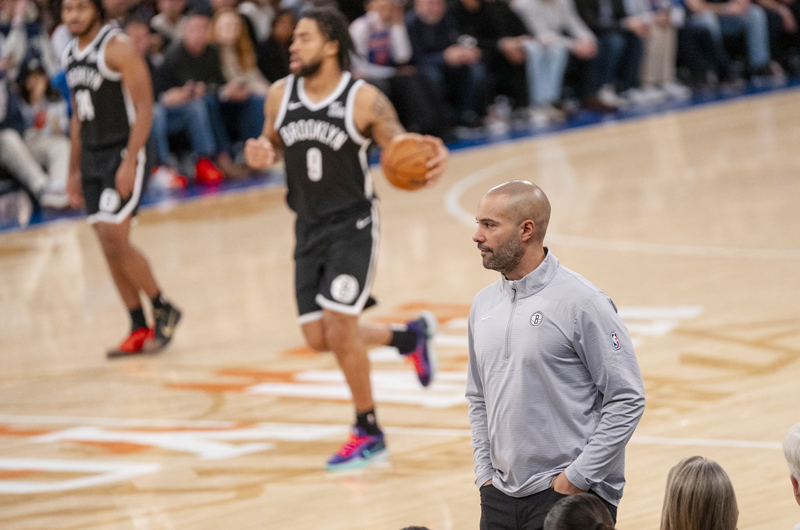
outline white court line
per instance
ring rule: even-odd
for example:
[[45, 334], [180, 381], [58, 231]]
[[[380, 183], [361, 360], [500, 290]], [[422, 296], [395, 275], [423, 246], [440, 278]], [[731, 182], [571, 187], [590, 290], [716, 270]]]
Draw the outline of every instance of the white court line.
[[[611, 240], [547, 233], [547, 242], [556, 245], [619, 252], [628, 252], [645, 254], [742, 259], [777, 259], [800, 260], [800, 250], [790, 249], [763, 249], [681, 245], [617, 240]], [[526, 154], [502, 160], [470, 174], [455, 183], [445, 194], [444, 205], [448, 213], [466, 225], [474, 227], [476, 223], [474, 213], [467, 212], [460, 204], [461, 197], [467, 190], [480, 183], [505, 173], [520, 166], [530, 165], [530, 157]]]
[[[5, 414], [0, 416], [0, 423], [17, 424], [36, 424], [40, 425], [55, 424], [82, 425], [90, 424], [116, 427], [121, 426], [164, 427], [168, 423], [181, 427], [194, 427], [200, 429], [212, 427], [236, 427], [239, 423], [231, 421], [210, 421], [147, 419], [130, 419], [54, 416], [14, 415]], [[677, 438], [634, 435], [630, 442], [638, 444], [684, 446], [728, 447], [739, 448], [783, 450], [780, 442], [693, 438]], [[385, 430], [390, 434], [450, 437], [462, 438], [471, 436], [469, 429], [438, 429], [434, 428], [396, 427], [386, 426]], [[333, 429], [329, 432], [345, 431], [350, 427], [345, 425], [284, 423], [265, 423], [259, 424], [275, 429], [291, 430], [296, 437], [298, 430], [307, 429], [317, 430], [321, 428]]]

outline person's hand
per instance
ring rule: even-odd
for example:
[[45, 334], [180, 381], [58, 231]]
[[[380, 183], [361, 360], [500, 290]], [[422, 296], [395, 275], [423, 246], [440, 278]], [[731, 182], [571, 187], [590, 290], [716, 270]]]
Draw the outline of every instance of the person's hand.
[[426, 135], [422, 139], [434, 149], [434, 157], [427, 162], [426, 186], [431, 187], [435, 184], [445, 171], [448, 163], [449, 151], [440, 138], [432, 136]]
[[491, 485], [493, 482], [493, 480], [491, 479], [489, 480], [482, 485], [482, 487], [484, 486]]
[[207, 88], [205, 82], [199, 81], [201, 82], [194, 82], [192, 85], [192, 99], [199, 99], [205, 96]]
[[507, 37], [499, 39], [498, 43], [498, 47], [510, 64], [521, 64], [525, 62], [526, 56], [524, 48], [523, 41], [514, 37]]
[[671, 23], [671, 18], [669, 10], [662, 10], [654, 13], [653, 18], [653, 22], [657, 27], [662, 28], [666, 28], [670, 27]]
[[184, 86], [182, 87], [176, 87], [166, 90], [161, 98], [161, 102], [168, 107], [173, 107], [182, 105], [193, 99], [192, 88], [188, 86]]
[[591, 39], [579, 39], [573, 43], [571, 52], [579, 59], [586, 60], [594, 58], [597, 53], [597, 45], [595, 41]]
[[393, 26], [399, 26], [404, 25], [404, 17], [405, 13], [402, 4], [393, 0], [391, 8], [390, 24]]
[[625, 27], [636, 35], [641, 38], [645, 38], [649, 35], [650, 31], [650, 25], [644, 20], [640, 17], [629, 17], [625, 19], [623, 23]]
[[463, 47], [456, 45], [452, 45], [445, 49], [443, 53], [443, 57], [446, 63], [451, 66], [455, 67], [463, 65]]
[[24, 18], [27, 8], [27, 0], [14, 0], [12, 12], [12, 19], [20, 19]]
[[81, 177], [80, 171], [72, 171], [68, 176], [66, 189], [70, 206], [76, 208], [83, 206], [84, 200], [82, 192]]
[[237, 82], [232, 82], [227, 84], [222, 88], [221, 95], [223, 99], [237, 102], [246, 100], [250, 94], [245, 84]]
[[572, 495], [586, 492], [586, 490], [582, 490], [573, 485], [567, 478], [564, 471], [555, 478], [552, 484], [553, 490], [563, 495]]
[[244, 152], [246, 164], [253, 169], [262, 169], [271, 166], [275, 163], [275, 152], [272, 144], [265, 136], [261, 136], [253, 139], [248, 139], [245, 145]]
[[793, 13], [786, 5], [780, 5], [777, 11], [780, 15], [785, 29], [788, 33], [796, 33], [798, 30], [798, 25]]
[[120, 165], [116, 173], [115, 180], [115, 187], [121, 198], [124, 200], [131, 196], [134, 186], [136, 167], [136, 158], [130, 158], [126, 156]]
[[742, 15], [746, 13], [750, 6], [749, 1], [732, 0], [726, 4], [725, 3], [726, 10], [729, 15], [737, 16]]

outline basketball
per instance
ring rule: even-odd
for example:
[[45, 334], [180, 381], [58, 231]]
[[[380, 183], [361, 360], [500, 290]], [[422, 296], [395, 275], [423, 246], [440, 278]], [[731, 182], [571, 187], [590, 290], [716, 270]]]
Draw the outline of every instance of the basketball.
[[426, 184], [425, 174], [429, 171], [426, 165], [429, 160], [435, 156], [434, 148], [424, 140], [422, 135], [414, 133], [406, 133], [395, 137], [392, 141], [383, 151], [381, 157], [381, 165], [388, 181], [395, 187], [406, 190], [417, 190]]

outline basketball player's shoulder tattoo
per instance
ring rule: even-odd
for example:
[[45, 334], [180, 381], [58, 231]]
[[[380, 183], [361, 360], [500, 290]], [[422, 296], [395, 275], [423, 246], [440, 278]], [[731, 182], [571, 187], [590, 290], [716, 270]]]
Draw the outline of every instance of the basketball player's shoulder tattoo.
[[382, 128], [390, 138], [406, 132], [399, 121], [397, 113], [387, 96], [379, 90], [375, 90], [376, 94], [374, 99], [372, 108], [374, 119], [372, 130], [377, 124], [381, 124]]

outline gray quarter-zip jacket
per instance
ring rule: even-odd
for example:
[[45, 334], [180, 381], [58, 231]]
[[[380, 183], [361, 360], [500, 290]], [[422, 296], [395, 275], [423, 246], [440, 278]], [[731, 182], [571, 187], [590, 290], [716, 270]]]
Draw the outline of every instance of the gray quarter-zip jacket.
[[629, 335], [610, 298], [581, 276], [561, 265], [555, 256], [549, 252], [536, 270], [519, 280], [511, 282], [504, 277], [478, 293], [473, 302], [469, 319], [469, 365], [466, 394], [468, 400], [477, 486], [492, 479], [494, 487], [513, 497], [527, 496], [550, 488], [554, 478], [564, 470], [571, 483], [581, 489], [593, 491], [613, 505], [618, 505], [623, 493], [625, 447], [644, 411], [645, 401], [642, 379]]

